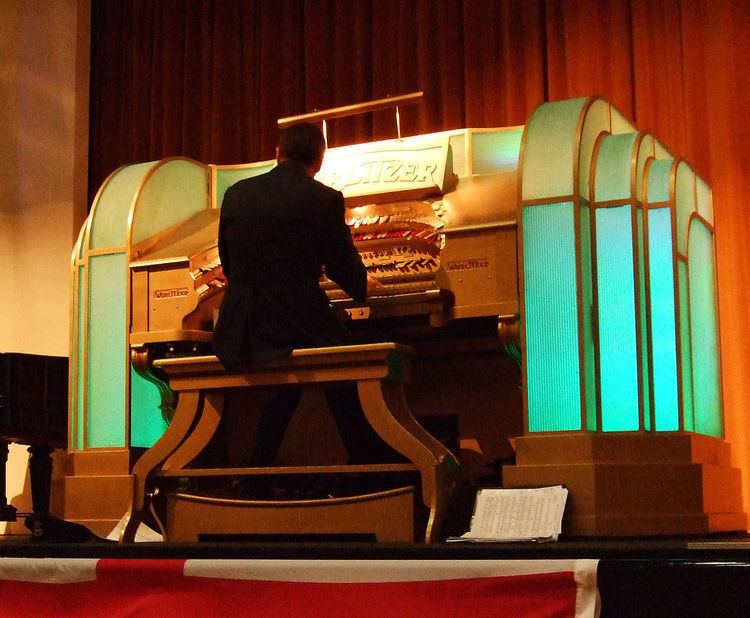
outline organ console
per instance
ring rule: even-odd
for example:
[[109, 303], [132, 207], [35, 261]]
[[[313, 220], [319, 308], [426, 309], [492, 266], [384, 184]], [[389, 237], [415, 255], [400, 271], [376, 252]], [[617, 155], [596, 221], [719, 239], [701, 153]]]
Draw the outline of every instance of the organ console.
[[[605, 99], [591, 97], [540, 104], [524, 127], [464, 129], [330, 148], [317, 179], [342, 191], [353, 239], [368, 270], [385, 285], [360, 305], [323, 277], [320, 282], [332, 305], [343, 314], [363, 350], [405, 343], [411, 371], [400, 372], [388, 392], [402, 389], [406, 399], [391, 398], [406, 419], [412, 412], [429, 432], [459, 456], [461, 477], [469, 484], [513, 487], [565, 484], [572, 495], [567, 531], [588, 536], [745, 530], [738, 471], [722, 465], [722, 482], [732, 503], [704, 496], [692, 461], [661, 445], [665, 439], [698, 446], [706, 467], [729, 461], [722, 425], [711, 188], [652, 135], [640, 131]], [[216, 241], [222, 195], [234, 182], [271, 170], [273, 161], [236, 165], [208, 165], [180, 157], [122, 167], [101, 187], [73, 254], [73, 289], [70, 447], [75, 468], [89, 472], [106, 460], [109, 474], [72, 484], [65, 503], [85, 504], [84, 486], [129, 496], [134, 480], [147, 487], [151, 471], [164, 472], [151, 449], [152, 466], [131, 467], [136, 448], [154, 448], [175, 426], [166, 427], [176, 397], [161, 377], [169, 374], [181, 402], [210, 400], [196, 393], [222, 372], [211, 352], [212, 329], [225, 287]], [[278, 458], [285, 467], [308, 466], [329, 437], [320, 416], [302, 432], [290, 432]], [[412, 434], [415, 451], [428, 446], [420, 477], [437, 485], [457, 471], [432, 440]], [[316, 353], [307, 385], [328, 365], [330, 351]], [[324, 120], [351, 112], [348, 107], [285, 120]], [[195, 440], [187, 437], [176, 458], [182, 464], [196, 452]], [[274, 367], [274, 384], [298, 379], [284, 367]], [[220, 378], [233, 386], [250, 384], [247, 374]], [[177, 466], [160, 478], [179, 478], [184, 468]], [[612, 491], [625, 478], [633, 493]], [[371, 400], [383, 423], [387, 406]], [[680, 479], [662, 473], [678, 463]], [[241, 408], [242, 424], [248, 425], [248, 408]], [[114, 524], [120, 511], [108, 514]]]
[[[472, 366], [506, 364], [506, 374], [513, 365], [503, 354], [503, 345], [514, 345], [512, 336], [501, 342], [499, 324], [514, 325], [519, 310], [516, 277], [516, 166], [521, 130], [512, 128], [495, 130], [466, 130], [329, 149], [317, 179], [344, 192], [346, 222], [368, 273], [383, 284], [362, 303], [355, 302], [322, 273], [320, 284], [334, 309], [347, 319], [358, 342], [397, 341], [417, 349], [412, 364], [420, 375], [408, 388], [409, 408], [455, 452], [467, 447], [479, 456], [464, 472], [470, 481], [496, 473], [494, 463], [508, 447], [497, 435], [497, 421], [486, 419], [487, 405], [499, 387], [496, 374], [489, 385], [471, 376], [454, 379]], [[210, 355], [211, 332], [226, 286], [218, 254], [217, 239], [223, 173], [231, 170], [212, 169], [211, 206], [131, 247], [130, 342], [134, 366], [144, 377], [158, 384], [157, 371], [172, 366], [163, 360]], [[431, 442], [433, 466], [450, 470], [454, 455]], [[167, 474], [162, 468], [139, 463], [134, 473], [144, 488], [150, 475]], [[271, 168], [256, 165], [232, 167], [233, 181]], [[433, 380], [449, 381], [453, 392], [446, 402]], [[438, 506], [430, 506], [431, 518], [443, 520], [446, 506], [442, 497]], [[466, 432], [490, 434], [495, 442], [482, 439], [466, 440]], [[143, 461], [168, 456], [157, 445]], [[450, 472], [442, 492], [450, 492], [456, 472]], [[132, 508], [133, 522], [146, 506], [139, 503]], [[437, 473], [422, 470], [422, 483]], [[175, 498], [174, 509], [182, 508], [184, 498]], [[427, 539], [434, 539], [435, 530], [428, 524]], [[257, 378], [231, 378], [233, 384]], [[167, 527], [175, 534], [179, 524], [171, 522]], [[205, 385], [217, 378], [213, 369]], [[218, 504], [212, 513], [222, 518]]]
[[[328, 149], [318, 180], [344, 191], [347, 223], [367, 270], [384, 285], [360, 305], [324, 276], [320, 281], [333, 307], [349, 321], [358, 343], [396, 340], [416, 347], [418, 380], [409, 389], [417, 414], [443, 432], [454, 448], [469, 447], [467, 474], [471, 477], [493, 473], [496, 461], [511, 454], [507, 441], [482, 409], [496, 395], [518, 411], [519, 403], [506, 393], [517, 391], [517, 367], [505, 356], [505, 348], [514, 347], [518, 309], [516, 234], [517, 158], [522, 129], [513, 127], [494, 130], [465, 130]], [[134, 246], [131, 256], [130, 325], [129, 340], [135, 366], [146, 376], [154, 359], [210, 352], [211, 333], [226, 284], [218, 257], [217, 238], [223, 174], [232, 174], [233, 181], [269, 169], [271, 164], [211, 168], [213, 183], [210, 206], [164, 232]], [[490, 364], [505, 378], [476, 386], [470, 375], [454, 385], [464, 401], [477, 399], [478, 411], [466, 412], [450, 393], [437, 406], [430, 392], [432, 380], [451, 380], [477, 363]]]
[[[359, 306], [325, 276], [320, 283], [334, 306], [354, 320], [377, 320], [421, 316], [435, 329], [468, 318], [490, 318], [514, 321], [518, 308], [516, 276], [515, 205], [517, 180], [512, 160], [494, 168], [474, 170], [464, 154], [460, 178], [452, 169], [453, 149], [479, 137], [501, 153], [518, 146], [520, 130], [506, 129], [495, 131], [462, 131], [388, 143], [330, 149], [318, 179], [344, 190], [347, 222], [367, 270], [383, 283], [383, 288], [373, 293], [365, 305]], [[226, 285], [217, 250], [218, 207], [200, 212], [139, 249], [130, 264], [132, 276], [130, 345], [152, 347], [164, 355], [182, 349], [205, 349], [210, 342], [212, 325]], [[372, 170], [385, 170], [389, 167], [412, 170], [399, 175], [391, 171], [376, 178]], [[408, 162], [422, 156], [421, 166]]]

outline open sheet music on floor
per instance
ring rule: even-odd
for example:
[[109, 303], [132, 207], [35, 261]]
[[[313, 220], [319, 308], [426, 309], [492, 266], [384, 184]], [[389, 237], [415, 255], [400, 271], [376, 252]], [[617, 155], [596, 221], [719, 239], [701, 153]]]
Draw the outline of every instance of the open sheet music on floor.
[[568, 490], [561, 486], [553, 486], [533, 489], [481, 489], [477, 494], [474, 511], [469, 531], [462, 536], [449, 538], [448, 541], [491, 542], [534, 541], [539, 542], [556, 541], [561, 531], [561, 526]]

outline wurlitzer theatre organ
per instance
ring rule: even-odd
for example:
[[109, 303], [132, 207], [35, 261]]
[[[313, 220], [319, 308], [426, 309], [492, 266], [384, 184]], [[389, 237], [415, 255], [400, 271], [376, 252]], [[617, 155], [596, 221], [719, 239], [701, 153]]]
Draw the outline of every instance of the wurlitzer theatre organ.
[[[640, 131], [603, 98], [588, 98], [540, 104], [524, 127], [457, 130], [329, 149], [317, 179], [344, 192], [347, 222], [367, 269], [385, 285], [361, 307], [325, 278], [320, 281], [333, 306], [349, 316], [351, 328], [362, 341], [394, 340], [414, 346], [413, 379], [406, 392], [410, 410], [458, 453], [466, 482], [499, 483], [499, 465], [515, 456], [517, 464], [504, 467], [501, 480], [509, 486], [567, 484], [577, 509], [566, 520], [569, 531], [581, 534], [657, 534], [688, 529], [741, 529], [738, 470], [730, 469], [721, 427], [712, 206], [709, 186], [651, 135]], [[101, 187], [73, 254], [73, 286], [70, 449], [86, 471], [86, 462], [110, 461], [110, 480], [119, 474], [126, 492], [134, 451], [151, 446], [164, 432], [171, 404], [169, 389], [148, 370], [156, 359], [210, 353], [211, 331], [225, 286], [215, 240], [224, 191], [236, 181], [271, 170], [274, 161], [224, 167], [175, 158], [122, 167]], [[695, 465], [721, 468], [728, 488], [724, 496], [703, 496], [676, 471], [674, 501], [661, 500], [657, 486], [646, 501], [662, 511], [633, 515], [634, 504], [581, 503], [574, 497], [618, 481], [606, 476], [618, 465], [637, 488], [642, 478], [659, 478], [635, 452], [653, 452], [652, 439], [708, 443], [709, 461], [687, 462], [675, 453], [674, 470]], [[635, 446], [611, 442], [632, 439]]]

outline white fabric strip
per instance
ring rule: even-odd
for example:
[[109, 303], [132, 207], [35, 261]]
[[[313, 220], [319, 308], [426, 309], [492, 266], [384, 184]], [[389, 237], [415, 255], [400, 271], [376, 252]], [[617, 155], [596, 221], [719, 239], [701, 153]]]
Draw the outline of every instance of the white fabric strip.
[[92, 581], [96, 580], [96, 566], [99, 559], [55, 558], [40, 558], [36, 559], [24, 558], [6, 558], [0, 558], [0, 580], [7, 580], [46, 583], [60, 583], [58, 584]]
[[271, 581], [299, 581], [320, 583], [422, 581], [507, 576], [574, 571], [575, 581], [580, 585], [596, 585], [597, 560], [310, 560], [262, 560], [206, 560], [196, 559], [186, 561], [184, 572], [186, 576], [234, 579], [249, 579]]

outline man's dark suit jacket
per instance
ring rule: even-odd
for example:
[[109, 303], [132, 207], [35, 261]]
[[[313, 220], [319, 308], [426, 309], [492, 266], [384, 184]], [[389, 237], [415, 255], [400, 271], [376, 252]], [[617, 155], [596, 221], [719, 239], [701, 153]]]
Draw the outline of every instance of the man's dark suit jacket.
[[295, 348], [334, 345], [348, 342], [347, 330], [332, 312], [326, 296], [318, 285], [322, 272], [337, 283], [355, 300], [364, 301], [366, 294], [366, 271], [345, 223], [343, 194], [309, 177], [301, 164], [285, 160], [266, 174], [240, 181], [227, 190], [221, 209], [219, 232], [219, 254], [228, 283], [213, 338], [214, 352], [227, 368], [237, 367], [245, 361], [260, 361], [285, 355]]

